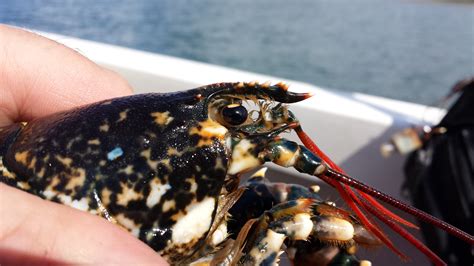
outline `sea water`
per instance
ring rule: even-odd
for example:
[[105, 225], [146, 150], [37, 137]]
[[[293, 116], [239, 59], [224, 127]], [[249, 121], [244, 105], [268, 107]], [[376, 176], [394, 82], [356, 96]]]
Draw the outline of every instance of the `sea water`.
[[426, 1], [392, 0], [309, 0], [305, 1], [269, 0], [234, 0], [230, 1], [208, 0], [121, 1], [67, 0], [46, 1], [18, 0], [0, 0], [0, 23], [4, 23], [134, 48], [303, 81], [331, 89], [360, 92], [426, 104], [432, 103], [444, 95], [456, 81], [474, 73], [474, 5], [437, 3]]

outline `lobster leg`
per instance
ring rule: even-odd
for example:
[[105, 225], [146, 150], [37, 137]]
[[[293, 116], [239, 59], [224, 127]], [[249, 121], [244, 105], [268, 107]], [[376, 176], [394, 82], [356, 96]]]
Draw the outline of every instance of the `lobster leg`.
[[[273, 265], [278, 262], [281, 252], [283, 243], [287, 239], [291, 241], [302, 240], [308, 240], [309, 237], [316, 238], [322, 242], [342, 247], [347, 246], [351, 246], [354, 244], [355, 230], [353, 224], [348, 221], [350, 217], [341, 217], [340, 213], [338, 209], [329, 205], [319, 202], [314, 199], [303, 198], [285, 202], [274, 206], [271, 210], [266, 211], [258, 220], [248, 241], [244, 251], [245, 255], [241, 258], [240, 262], [245, 264], [262, 265]], [[359, 261], [352, 255], [346, 259], [347, 265], [358, 265]], [[320, 208], [324, 213], [319, 213]]]

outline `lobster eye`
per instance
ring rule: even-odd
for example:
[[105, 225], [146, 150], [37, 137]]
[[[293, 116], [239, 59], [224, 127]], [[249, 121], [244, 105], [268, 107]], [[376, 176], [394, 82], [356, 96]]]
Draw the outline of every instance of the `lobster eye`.
[[240, 125], [246, 121], [248, 116], [248, 112], [246, 108], [244, 106], [236, 104], [232, 104], [232, 105], [225, 106], [222, 110], [222, 116], [224, 121], [230, 125], [234, 125], [235, 126]]

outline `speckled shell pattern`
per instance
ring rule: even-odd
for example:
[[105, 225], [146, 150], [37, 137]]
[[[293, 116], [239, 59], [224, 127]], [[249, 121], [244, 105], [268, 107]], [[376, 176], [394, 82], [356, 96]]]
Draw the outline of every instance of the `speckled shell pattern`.
[[[198, 244], [205, 239], [208, 229], [191, 243], [171, 247], [172, 228], [182, 216], [186, 215], [188, 206], [210, 198], [215, 205], [224, 182], [229, 155], [223, 138], [204, 132], [208, 117], [204, 99], [227, 84], [218, 84], [182, 92], [169, 94], [146, 94], [108, 100], [36, 120], [22, 126], [17, 125], [0, 130], [0, 155], [3, 162], [0, 168], [0, 180], [42, 197], [100, 215], [126, 228], [154, 249], [171, 259], [190, 255]], [[216, 213], [214, 205], [212, 216]]]

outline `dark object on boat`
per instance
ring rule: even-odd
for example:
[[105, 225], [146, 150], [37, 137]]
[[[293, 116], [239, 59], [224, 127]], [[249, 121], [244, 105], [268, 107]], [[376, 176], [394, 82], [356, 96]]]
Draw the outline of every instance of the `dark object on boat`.
[[[403, 187], [408, 191], [415, 206], [459, 228], [472, 235], [474, 231], [474, 77], [461, 81], [455, 85], [448, 97], [459, 93], [459, 97], [439, 124], [434, 127], [428, 137], [424, 140], [422, 148], [411, 153], [405, 164], [406, 181]], [[428, 247], [438, 254], [450, 265], [473, 265], [474, 260], [473, 255], [474, 248], [468, 244], [428, 224], [420, 223], [421, 230], [426, 240]]]

